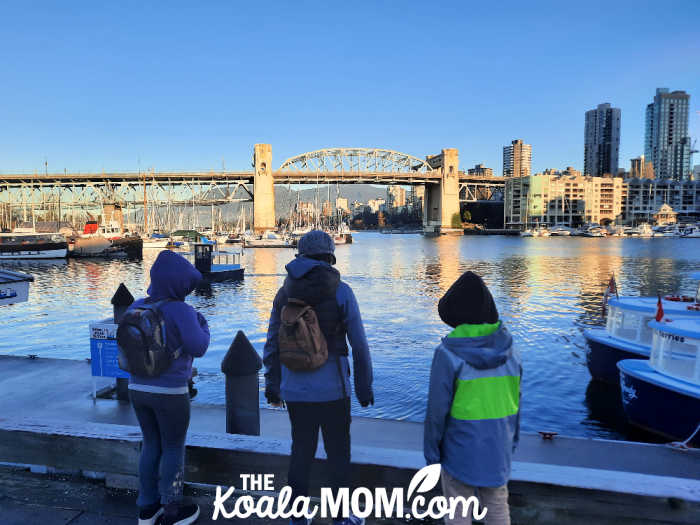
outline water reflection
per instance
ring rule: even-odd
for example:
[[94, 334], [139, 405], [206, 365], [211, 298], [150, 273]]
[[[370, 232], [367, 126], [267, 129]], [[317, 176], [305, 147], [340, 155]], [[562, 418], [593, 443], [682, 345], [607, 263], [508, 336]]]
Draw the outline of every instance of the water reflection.
[[[337, 267], [355, 292], [362, 312], [375, 366], [375, 406], [368, 410], [354, 406], [358, 414], [401, 419], [421, 420], [424, 413], [429, 369], [434, 347], [449, 330], [437, 316], [437, 302], [451, 284], [467, 269], [480, 273], [491, 288], [502, 318], [508, 324], [524, 363], [522, 422], [525, 430], [554, 430], [564, 434], [621, 438], [629, 435], [619, 413], [619, 394], [592, 385], [585, 364], [585, 342], [580, 332], [588, 325], [601, 325], [601, 298], [611, 273], [615, 273], [621, 294], [694, 293], [697, 285], [687, 274], [700, 268], [700, 244], [688, 239], [621, 239], [473, 237], [424, 238], [418, 235], [384, 235], [369, 233], [356, 235], [354, 245], [337, 247]], [[35, 275], [28, 302], [0, 309], [0, 353], [85, 358], [89, 352], [87, 321], [111, 315], [110, 299], [120, 282], [124, 282], [136, 298], [144, 294], [149, 282], [149, 271], [159, 250], [145, 250], [143, 261], [121, 260], [115, 261], [81, 260], [46, 262], [31, 261], [8, 266]], [[257, 349], [262, 352], [272, 301], [285, 276], [284, 266], [295, 256], [292, 249], [258, 249], [245, 252], [246, 277], [243, 282], [216, 283], [198, 290], [187, 300], [208, 318], [213, 338], [209, 352], [197, 365], [200, 370], [198, 403], [224, 403], [224, 393], [220, 362], [238, 330], [243, 330]]]

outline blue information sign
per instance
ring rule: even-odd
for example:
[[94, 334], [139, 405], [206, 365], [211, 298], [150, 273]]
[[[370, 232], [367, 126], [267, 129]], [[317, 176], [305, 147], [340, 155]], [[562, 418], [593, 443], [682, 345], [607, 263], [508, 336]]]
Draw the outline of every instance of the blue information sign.
[[117, 325], [113, 323], [105, 321], [106, 322], [96, 322], [90, 323], [90, 344], [92, 375], [96, 376], [120, 378], [128, 378], [129, 374], [118, 367], [118, 348], [116, 340], [116, 331]]

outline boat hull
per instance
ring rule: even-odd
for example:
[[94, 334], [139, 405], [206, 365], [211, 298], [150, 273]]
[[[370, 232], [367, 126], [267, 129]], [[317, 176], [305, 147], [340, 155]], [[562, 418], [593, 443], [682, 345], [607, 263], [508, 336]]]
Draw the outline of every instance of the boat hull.
[[30, 249], [14, 251], [4, 251], [0, 252], [0, 260], [36, 259], [59, 259], [67, 257], [68, 251], [67, 242], [66, 244], [48, 249]]
[[635, 345], [609, 336], [605, 329], [599, 328], [585, 330], [583, 334], [588, 344], [586, 355], [588, 369], [593, 379], [614, 385], [619, 385], [619, 372], [617, 366], [618, 362], [625, 359], [648, 359], [650, 355], [650, 349], [639, 345]]
[[[685, 440], [691, 436], [700, 422], [700, 386], [666, 376], [654, 370], [647, 361], [625, 360], [618, 363], [623, 408], [627, 418], [631, 424], [669, 439], [678, 440]], [[694, 446], [700, 445], [700, 436], [695, 436]]]
[[245, 267], [235, 267], [238, 265], [212, 265], [212, 271], [202, 273], [203, 279], [207, 282], [218, 282], [238, 280], [243, 280]]

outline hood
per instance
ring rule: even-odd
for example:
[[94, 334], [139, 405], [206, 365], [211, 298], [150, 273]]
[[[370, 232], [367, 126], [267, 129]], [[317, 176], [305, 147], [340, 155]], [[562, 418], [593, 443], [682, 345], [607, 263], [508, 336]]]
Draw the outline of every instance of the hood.
[[288, 296], [302, 300], [308, 304], [313, 305], [320, 303], [324, 299], [334, 296], [340, 281], [340, 275], [338, 271], [327, 263], [301, 256], [295, 259], [285, 266], [288, 275], [283, 286]]
[[150, 297], [157, 299], [163, 299], [167, 298], [179, 300], [184, 300], [187, 295], [192, 292], [202, 279], [201, 273], [188, 261], [184, 257], [169, 250], [162, 250], [150, 270], [151, 283], [147, 292]]
[[491, 335], [476, 337], [447, 337], [443, 338], [442, 343], [445, 348], [457, 356], [476, 369], [489, 369], [498, 367], [505, 363], [512, 354], [512, 336], [502, 323], [500, 328]]

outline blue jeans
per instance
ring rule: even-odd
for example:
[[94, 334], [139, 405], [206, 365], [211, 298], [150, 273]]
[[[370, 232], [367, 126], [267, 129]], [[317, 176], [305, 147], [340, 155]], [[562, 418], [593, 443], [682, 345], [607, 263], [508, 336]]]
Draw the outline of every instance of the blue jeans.
[[130, 398], [143, 434], [143, 442], [139, 464], [139, 491], [137, 502], [138, 507], [146, 507], [160, 502], [163, 506], [180, 502], [182, 498], [184, 475], [185, 443], [190, 416], [190, 399], [188, 394], [159, 394], [130, 390]]

